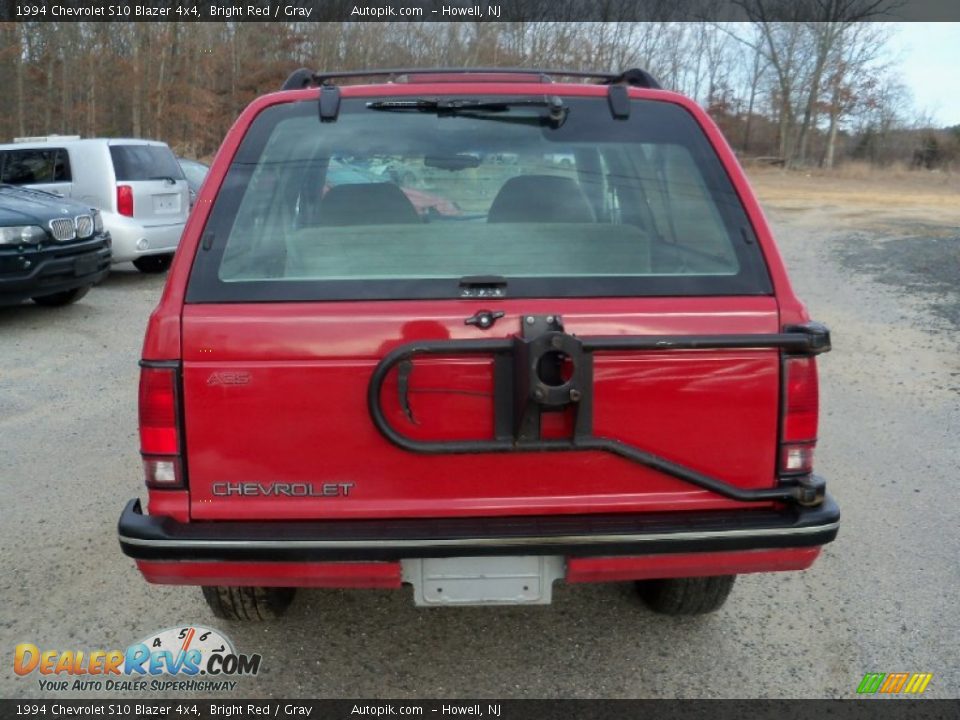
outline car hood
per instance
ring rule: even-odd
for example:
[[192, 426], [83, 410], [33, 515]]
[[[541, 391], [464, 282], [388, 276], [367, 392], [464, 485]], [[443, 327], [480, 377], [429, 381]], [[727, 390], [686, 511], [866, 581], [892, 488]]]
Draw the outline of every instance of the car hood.
[[91, 209], [86, 205], [42, 191], [7, 185], [0, 185], [0, 224], [7, 225], [39, 224], [44, 225], [51, 219], [61, 217], [73, 217], [77, 215], [90, 213]]

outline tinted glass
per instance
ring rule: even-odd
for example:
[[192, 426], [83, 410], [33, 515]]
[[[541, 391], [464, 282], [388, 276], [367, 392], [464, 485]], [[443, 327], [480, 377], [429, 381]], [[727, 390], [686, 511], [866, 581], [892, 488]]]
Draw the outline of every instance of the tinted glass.
[[429, 112], [379, 111], [368, 106], [368, 100], [344, 100], [336, 123], [318, 123], [316, 102], [279, 105], [261, 113], [241, 145], [216, 202], [208, 229], [213, 229], [214, 247], [197, 260], [191, 285], [191, 299], [317, 299], [455, 297], [464, 276], [496, 275], [507, 282], [507, 296], [553, 296], [768, 293], [769, 282], [746, 215], [717, 157], [693, 117], [669, 102], [634, 101], [629, 121], [613, 120], [605, 99], [564, 99], [570, 113], [559, 127], [547, 120], [544, 108], [534, 107], [451, 115]]
[[179, 159], [179, 163], [188, 182], [193, 189], [199, 188], [202, 184], [209, 169], [206, 165], [196, 162], [183, 159]]
[[64, 148], [44, 148], [42, 149], [7, 150], [0, 151], [0, 182], [11, 184], [38, 184], [58, 182], [69, 182], [71, 178], [68, 154]]
[[167, 146], [145, 145], [110, 145], [110, 151], [117, 181], [137, 181], [163, 179], [168, 177], [176, 179], [183, 179], [184, 175], [172, 151]]

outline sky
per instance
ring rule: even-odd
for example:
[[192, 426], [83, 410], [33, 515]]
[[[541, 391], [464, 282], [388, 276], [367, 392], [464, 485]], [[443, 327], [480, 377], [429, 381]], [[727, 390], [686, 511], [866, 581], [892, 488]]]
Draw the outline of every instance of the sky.
[[930, 114], [938, 126], [951, 126], [960, 125], [960, 23], [931, 23], [910, 22], [898, 24], [889, 47], [895, 59], [899, 56], [902, 66], [902, 80], [913, 94], [915, 110]]

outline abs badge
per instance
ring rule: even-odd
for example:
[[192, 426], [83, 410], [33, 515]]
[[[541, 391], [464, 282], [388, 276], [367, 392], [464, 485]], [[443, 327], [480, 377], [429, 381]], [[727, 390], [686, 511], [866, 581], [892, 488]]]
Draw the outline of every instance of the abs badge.
[[243, 371], [219, 371], [211, 374], [208, 378], [206, 384], [209, 386], [240, 386], [250, 384], [250, 373]]

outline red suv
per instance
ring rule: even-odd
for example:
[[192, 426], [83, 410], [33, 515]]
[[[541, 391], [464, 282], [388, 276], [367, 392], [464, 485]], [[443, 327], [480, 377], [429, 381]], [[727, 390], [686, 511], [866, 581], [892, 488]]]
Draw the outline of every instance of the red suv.
[[[327, 73], [295, 72], [280, 92], [260, 98], [244, 111], [222, 144], [184, 232], [164, 293], [146, 331], [139, 396], [141, 448], [148, 491], [147, 512], [133, 499], [119, 519], [120, 545], [150, 583], [198, 585], [218, 617], [259, 620], [283, 612], [297, 587], [396, 587], [409, 583], [419, 605], [548, 603], [554, 582], [636, 581], [641, 596], [654, 610], [676, 614], [708, 613], [723, 604], [738, 573], [806, 569], [838, 531], [839, 510], [812, 469], [818, 417], [817, 355], [830, 348], [829, 335], [794, 295], [765, 219], [733, 154], [709, 117], [692, 100], [661, 89], [648, 73], [460, 69]], [[330, 166], [364, 169], [377, 164], [402, 172], [405, 184], [449, 201], [458, 214], [421, 213], [387, 173], [360, 183], [328, 183]], [[384, 80], [375, 84], [348, 84], [362, 77]]]

